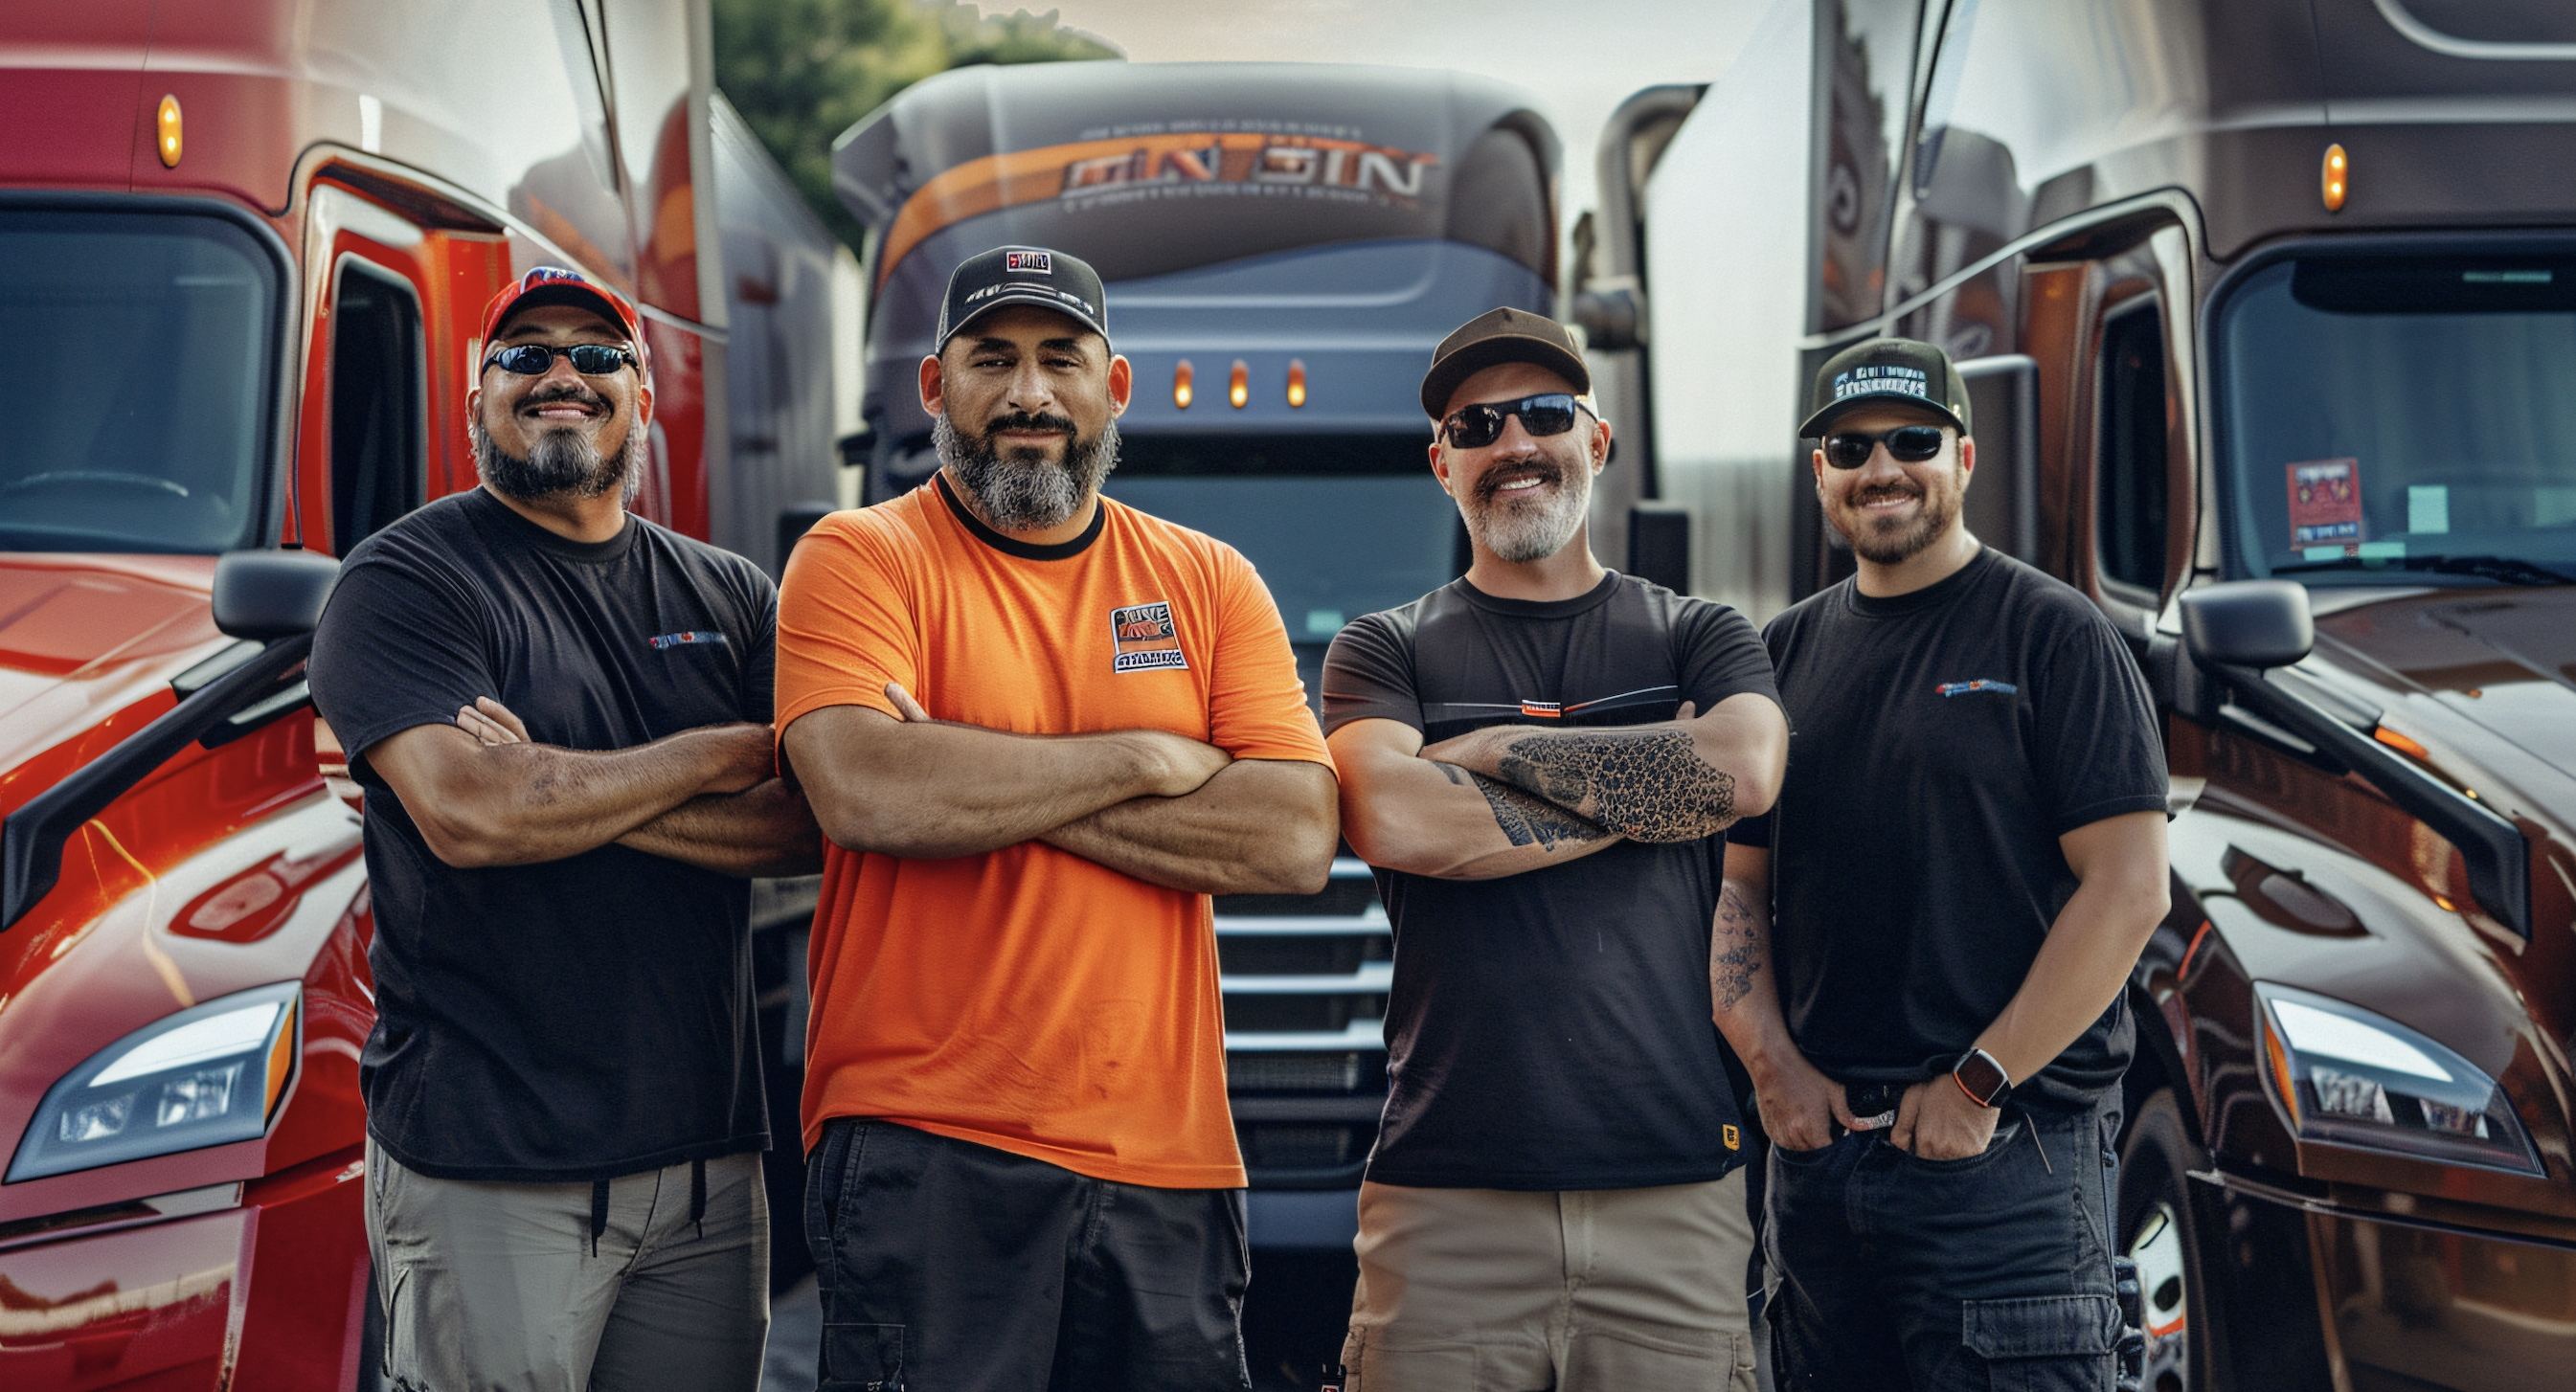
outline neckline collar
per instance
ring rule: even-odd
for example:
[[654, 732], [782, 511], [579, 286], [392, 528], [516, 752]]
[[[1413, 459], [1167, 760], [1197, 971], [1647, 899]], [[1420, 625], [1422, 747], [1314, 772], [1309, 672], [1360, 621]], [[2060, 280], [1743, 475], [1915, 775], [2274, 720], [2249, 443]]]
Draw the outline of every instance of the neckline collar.
[[964, 505], [945, 476], [943, 468], [933, 473], [932, 479], [941, 498], [954, 518], [979, 541], [994, 549], [1016, 558], [1038, 561], [1053, 561], [1069, 559], [1081, 554], [1095, 542], [1105, 527], [1108, 505], [1105, 497], [1095, 497], [1094, 516], [1081, 534], [1065, 542], [1050, 544], [1031, 543], [1011, 537], [989, 526]]

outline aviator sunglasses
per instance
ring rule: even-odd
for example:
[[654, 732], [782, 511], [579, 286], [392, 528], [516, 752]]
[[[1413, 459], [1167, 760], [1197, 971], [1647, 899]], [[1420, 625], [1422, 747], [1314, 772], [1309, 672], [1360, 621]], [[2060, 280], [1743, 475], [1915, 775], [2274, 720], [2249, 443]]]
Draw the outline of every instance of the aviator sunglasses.
[[1443, 437], [1452, 447], [1475, 450], [1492, 444], [1500, 437], [1507, 417], [1518, 415], [1528, 435], [1539, 437], [1557, 436], [1573, 428], [1576, 409], [1593, 410], [1588, 399], [1567, 393], [1541, 393], [1516, 400], [1470, 405], [1451, 414], [1443, 424]]
[[1916, 463], [1930, 460], [1939, 454], [1944, 442], [1944, 433], [1940, 427], [1925, 425], [1908, 425], [1877, 433], [1837, 433], [1824, 440], [1824, 454], [1828, 463], [1838, 469], [1856, 469], [1867, 463], [1877, 444], [1884, 440], [1892, 459], [1904, 463]]
[[606, 376], [634, 363], [635, 354], [626, 347], [596, 344], [557, 345], [523, 344], [496, 350], [485, 359], [486, 368], [496, 365], [515, 375], [540, 376], [548, 372], [558, 354], [569, 357], [576, 372], [586, 376]]

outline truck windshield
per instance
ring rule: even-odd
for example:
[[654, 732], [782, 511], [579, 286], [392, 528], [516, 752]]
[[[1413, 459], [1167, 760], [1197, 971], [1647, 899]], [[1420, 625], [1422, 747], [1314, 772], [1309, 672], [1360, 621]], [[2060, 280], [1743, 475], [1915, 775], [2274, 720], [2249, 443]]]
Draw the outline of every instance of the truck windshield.
[[1104, 485], [1107, 494], [1150, 514], [1208, 533], [1240, 550], [1256, 567], [1278, 605], [1292, 643], [1326, 643], [1351, 618], [1408, 603], [1456, 577], [1459, 522], [1456, 508], [1428, 471], [1425, 436], [1126, 436], [1118, 468]]
[[2253, 275], [2224, 302], [2217, 340], [2221, 456], [2229, 482], [2228, 541], [2234, 574], [2296, 578], [2311, 584], [2555, 584], [2576, 581], [2576, 254], [2504, 255], [2319, 255], [2277, 263]]
[[213, 553], [254, 543], [260, 522], [263, 466], [270, 454], [281, 284], [277, 265], [246, 230], [214, 216], [0, 207], [0, 340], [11, 359], [0, 375], [0, 550]]

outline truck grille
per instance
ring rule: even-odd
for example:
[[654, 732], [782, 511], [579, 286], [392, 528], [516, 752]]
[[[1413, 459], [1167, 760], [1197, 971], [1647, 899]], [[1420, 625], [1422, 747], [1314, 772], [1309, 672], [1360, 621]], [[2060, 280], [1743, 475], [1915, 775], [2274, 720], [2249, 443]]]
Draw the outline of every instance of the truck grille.
[[1214, 906], [1224, 1008], [1229, 1084], [1239, 1141], [1254, 1188], [1330, 1189], [1356, 1186], [1375, 1133], [1385, 1094], [1384, 1011], [1392, 976], [1392, 936], [1368, 868], [1354, 858], [1336, 858], [1326, 890], [1314, 895], [1220, 896]]

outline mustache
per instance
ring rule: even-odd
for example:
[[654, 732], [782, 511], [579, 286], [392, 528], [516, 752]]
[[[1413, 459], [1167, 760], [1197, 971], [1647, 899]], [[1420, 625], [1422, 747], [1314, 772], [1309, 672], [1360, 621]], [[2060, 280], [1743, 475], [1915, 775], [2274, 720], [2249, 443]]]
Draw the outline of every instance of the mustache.
[[1476, 494], [1480, 502], [1492, 502], [1506, 482], [1516, 482], [1522, 474], [1535, 474], [1546, 482], [1560, 488], [1567, 486], [1568, 474], [1558, 463], [1543, 456], [1534, 456], [1528, 459], [1497, 467], [1486, 474], [1477, 484]]
[[533, 393], [522, 401], [518, 409], [522, 415], [556, 402], [569, 401], [613, 413], [613, 407], [604, 397], [578, 384], [565, 384], [558, 387], [546, 389]]
[[1921, 499], [1925, 494], [1921, 488], [1909, 485], [1880, 485], [1854, 492], [1850, 497], [1853, 506], [1865, 506], [1879, 501], [1898, 499]]
[[1044, 431], [1070, 435], [1076, 432], [1076, 424], [1066, 417], [1049, 413], [1012, 412], [992, 419], [986, 425], [983, 432], [986, 437], [1005, 431]]

